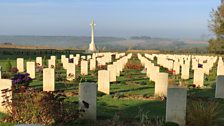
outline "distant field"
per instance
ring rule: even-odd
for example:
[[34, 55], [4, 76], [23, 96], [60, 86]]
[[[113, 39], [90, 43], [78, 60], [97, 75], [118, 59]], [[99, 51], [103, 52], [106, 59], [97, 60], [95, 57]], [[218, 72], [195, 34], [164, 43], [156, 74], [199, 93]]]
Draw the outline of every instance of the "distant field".
[[[184, 40], [176, 39], [162, 38], [140, 37], [123, 38], [117, 37], [101, 37], [97, 36], [96, 38], [95, 36], [95, 42], [98, 49], [106, 51], [106, 50], [113, 51], [125, 51], [129, 49], [140, 50], [173, 50], [191, 48], [204, 48], [208, 46], [208, 42], [206, 41], [194, 40], [182, 39]], [[73, 49], [80, 49], [84, 50], [88, 49], [88, 45], [90, 42], [91, 38], [88, 36], [0, 36], [0, 43], [7, 43], [11, 43], [15, 44], [17, 49], [17, 46], [21, 45], [20, 48], [24, 48], [25, 49], [30, 48], [34, 49], [38, 48], [45, 49], [59, 49], [63, 48], [68, 49], [66, 48]], [[2, 45], [5, 49], [8, 46], [4, 46], [1, 44], [0, 49]]]

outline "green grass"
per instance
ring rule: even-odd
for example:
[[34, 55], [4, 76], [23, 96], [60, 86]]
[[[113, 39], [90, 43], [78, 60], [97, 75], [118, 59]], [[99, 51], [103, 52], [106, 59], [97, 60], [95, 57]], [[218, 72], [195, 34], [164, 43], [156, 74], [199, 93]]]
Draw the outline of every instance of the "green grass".
[[[131, 96], [154, 96], [154, 83], [149, 81], [145, 74], [141, 73], [141, 70], [124, 70], [121, 74], [121, 76], [117, 78], [117, 82], [110, 85], [110, 91], [111, 95], [102, 95], [98, 92], [97, 103], [97, 118], [100, 120], [109, 119], [113, 118], [115, 114], [119, 114], [121, 120], [130, 120], [137, 119], [137, 116], [139, 109], [143, 109], [144, 111], [149, 113], [149, 115], [154, 117], [156, 116], [165, 118], [165, 108], [166, 104], [165, 101], [153, 100], [136, 99], [120, 98], [115, 97], [120, 95]], [[56, 81], [56, 90], [66, 90], [66, 92], [74, 92], [78, 93], [78, 89], [79, 81], [68, 82], [66, 81]], [[214, 98], [214, 93], [215, 93], [214, 89], [208, 87], [204, 89], [188, 89], [188, 96], [206, 97], [210, 98]], [[37, 74], [37, 78], [31, 82], [31, 86], [35, 88], [42, 89], [42, 79], [41, 81], [42, 76], [39, 74]], [[85, 76], [85, 81], [92, 82], [97, 82], [97, 75], [96, 77], [97, 72], [90, 71], [88, 76]], [[211, 86], [215, 82], [214, 78], [209, 80], [205, 80], [205, 85]], [[65, 100], [72, 101], [78, 101], [78, 96], [74, 96], [69, 98]], [[0, 58], [0, 65], [4, 68], [7, 61]], [[16, 66], [16, 57], [14, 60], [10, 60], [12, 64], [12, 66]], [[184, 82], [188, 84], [192, 84], [193, 80], [189, 79]], [[76, 68], [76, 73], [77, 77], [80, 72], [80, 68]], [[174, 80], [178, 83], [180, 76], [172, 77], [177, 79]], [[131, 59], [131, 61], [137, 63], [141, 63], [136, 59]], [[61, 70], [55, 70], [64, 74], [65, 74], [65, 71]], [[214, 68], [210, 73], [215, 73], [216, 71]], [[192, 79], [193, 74], [191, 71], [190, 76]], [[4, 115], [0, 114], [0, 119]], [[0, 124], [1, 125], [11, 125], [9, 124]]]

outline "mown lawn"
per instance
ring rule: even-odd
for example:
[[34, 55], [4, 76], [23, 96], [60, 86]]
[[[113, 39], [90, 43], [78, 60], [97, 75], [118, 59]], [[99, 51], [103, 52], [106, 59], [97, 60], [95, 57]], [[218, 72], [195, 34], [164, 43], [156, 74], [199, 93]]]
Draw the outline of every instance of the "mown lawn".
[[[149, 81], [149, 78], [147, 78], [145, 73], [141, 73], [141, 70], [125, 69], [121, 74], [121, 76], [117, 78], [117, 82], [111, 84], [110, 91], [111, 95], [105, 95], [99, 92], [98, 91], [97, 104], [97, 118], [100, 120], [108, 119], [112, 119], [115, 115], [119, 115], [120, 120], [134, 120], [132, 119], [138, 120], [138, 114], [140, 110], [144, 110], [145, 113], [148, 113], [148, 116], [165, 118], [166, 102], [158, 99], [143, 99], [153, 97], [154, 93], [154, 82]], [[73, 92], [78, 93], [78, 86], [80, 81], [78, 80], [73, 82], [61, 81], [56, 81], [56, 90], [66, 90], [66, 92]], [[210, 98], [214, 98], [214, 94], [215, 92], [213, 88], [209, 87], [203, 89], [188, 89], [188, 95], [191, 96]], [[37, 79], [33, 80], [30, 86], [38, 89], [42, 89], [42, 76], [39, 72], [36, 75]], [[84, 81], [93, 82], [97, 82], [97, 72], [90, 71], [88, 76], [83, 77]], [[205, 80], [205, 85], [211, 85], [215, 82], [214, 78], [209, 80]], [[72, 101], [78, 101], [78, 95], [74, 96], [70, 96], [67, 100]], [[3, 68], [3, 72], [7, 60], [0, 60], [0, 64]], [[65, 70], [60, 69], [55, 71], [64, 75], [66, 74]], [[193, 73], [191, 73], [191, 80], [184, 81], [188, 84], [192, 84], [192, 79]], [[76, 76], [79, 76], [80, 68], [76, 68]], [[10, 60], [13, 66], [16, 66], [16, 62], [14, 58], [14, 60]], [[141, 63], [136, 59], [132, 59], [132, 62]], [[175, 81], [178, 81], [179, 76], [177, 76]], [[210, 72], [213, 73], [215, 72], [215, 69]], [[11, 125], [9, 124], [0, 124], [1, 125]], [[3, 117], [3, 114], [0, 114], [0, 117]], [[60, 62], [60, 60], [57, 61]]]

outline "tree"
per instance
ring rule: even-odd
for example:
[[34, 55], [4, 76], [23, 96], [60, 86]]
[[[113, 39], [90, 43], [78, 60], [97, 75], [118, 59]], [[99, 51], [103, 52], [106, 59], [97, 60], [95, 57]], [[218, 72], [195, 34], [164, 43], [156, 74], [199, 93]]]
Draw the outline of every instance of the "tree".
[[215, 34], [215, 38], [209, 40], [209, 52], [216, 53], [224, 53], [224, 4], [222, 4], [216, 9], [218, 10], [215, 10], [213, 9], [210, 16], [211, 18], [209, 22], [209, 27], [211, 31]]

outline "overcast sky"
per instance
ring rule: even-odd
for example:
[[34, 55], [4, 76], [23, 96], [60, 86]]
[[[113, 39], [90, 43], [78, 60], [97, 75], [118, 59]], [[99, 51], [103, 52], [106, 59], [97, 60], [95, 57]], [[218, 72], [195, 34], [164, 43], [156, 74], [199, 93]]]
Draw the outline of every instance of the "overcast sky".
[[81, 36], [90, 36], [90, 28], [89, 24], [93, 18], [96, 24], [96, 36], [118, 36], [122, 37], [135, 36], [144, 36], [175, 38], [200, 38], [202, 34], [209, 34], [208, 23], [210, 13], [213, 8], [215, 9], [220, 4], [220, 0], [0, 0], [0, 35], [42, 35]]

